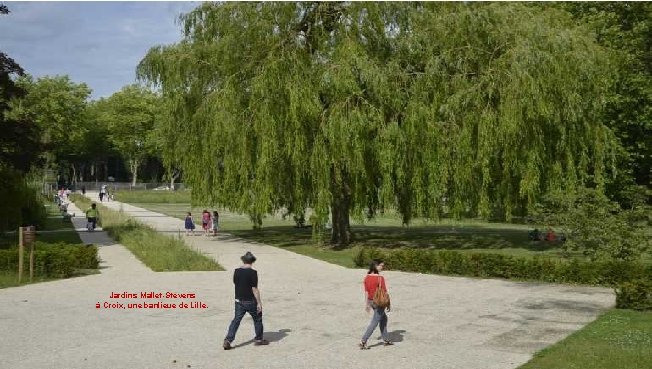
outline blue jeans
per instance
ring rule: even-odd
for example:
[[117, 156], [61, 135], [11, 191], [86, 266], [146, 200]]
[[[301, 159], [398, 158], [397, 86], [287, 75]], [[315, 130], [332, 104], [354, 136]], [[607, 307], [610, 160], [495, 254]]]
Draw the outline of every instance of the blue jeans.
[[91, 223], [93, 231], [96, 227], [97, 218], [95, 217], [88, 217], [87, 219], [88, 223]]
[[378, 325], [380, 325], [380, 329], [383, 341], [389, 341], [389, 337], [387, 331], [387, 323], [388, 319], [385, 312], [385, 308], [377, 307], [373, 302], [369, 301], [369, 303], [374, 310], [374, 314], [370, 323], [362, 338], [362, 341], [365, 342], [369, 339]]
[[235, 315], [229, 327], [227, 335], [225, 339], [230, 342], [234, 341], [236, 333], [242, 320], [246, 313], [249, 313], [253, 318], [255, 333], [255, 340], [263, 340], [263, 330], [262, 313], [257, 313], [257, 305], [256, 301], [235, 301]]

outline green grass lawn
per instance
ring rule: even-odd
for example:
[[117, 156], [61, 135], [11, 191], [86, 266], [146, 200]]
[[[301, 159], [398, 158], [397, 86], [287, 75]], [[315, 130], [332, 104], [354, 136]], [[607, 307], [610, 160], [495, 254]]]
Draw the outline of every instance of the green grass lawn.
[[[362, 222], [352, 220], [352, 229], [355, 239], [351, 248], [339, 251], [333, 250], [329, 247], [317, 245], [312, 237], [312, 230], [308, 228], [296, 228], [292, 218], [284, 219], [279, 216], [267, 216], [263, 222], [263, 229], [254, 231], [247, 215], [230, 212], [224, 209], [218, 209], [220, 216], [220, 229], [236, 236], [279, 247], [341, 265], [349, 267], [353, 265], [351, 259], [356, 252], [357, 247], [378, 247], [393, 249], [404, 247], [463, 251], [500, 253], [518, 256], [527, 256], [546, 255], [560, 258], [562, 254], [558, 243], [529, 241], [527, 233], [530, 227], [523, 225], [470, 220], [460, 221], [443, 219], [438, 222], [426, 222], [417, 219], [411, 227], [403, 227], [399, 218], [390, 214], [386, 214], [370, 221]], [[180, 219], [180, 228], [184, 227], [181, 221], [188, 211], [192, 212], [194, 219], [198, 220], [204, 207], [193, 207], [188, 203], [156, 203], [138, 201], [130, 204]], [[323, 234], [323, 240], [328, 241], [328, 234]]]
[[29, 281], [29, 270], [26, 270], [25, 274], [22, 279], [21, 283], [18, 283], [17, 274], [15, 271], [0, 270], [0, 289], [4, 288], [13, 287], [31, 284], [36, 283], [45, 282], [60, 279], [58, 278], [49, 278], [41, 276], [35, 275], [32, 282]]
[[537, 353], [533, 359], [518, 369], [652, 369], [652, 312], [640, 312], [628, 310], [618, 310], [614, 309], [601, 316], [595, 321], [560, 342]]
[[166, 191], [140, 190], [135, 190], [131, 191], [125, 190], [114, 192], [115, 201], [130, 203], [134, 202], [157, 203], [191, 203], [191, 192], [188, 190]]
[[[355, 239], [350, 248], [340, 251], [334, 250], [326, 244], [318, 244], [312, 237], [312, 230], [308, 228], [296, 228], [292, 218], [284, 219], [280, 216], [266, 216], [263, 221], [263, 229], [254, 231], [247, 215], [234, 213], [224, 209], [217, 209], [220, 214], [220, 229], [236, 236], [279, 247], [326, 261], [348, 267], [353, 267], [352, 259], [359, 247], [377, 247], [385, 249], [414, 248], [446, 250], [455, 250], [463, 252], [504, 254], [519, 257], [546, 256], [556, 258], [567, 258], [586, 259], [580, 252], [564, 256], [559, 243], [543, 241], [531, 242], [528, 238], [529, 225], [493, 222], [481, 220], [464, 220], [442, 219], [436, 222], [417, 219], [408, 227], [401, 226], [401, 219], [397, 215], [387, 212], [370, 221], [361, 222], [353, 219], [351, 224]], [[213, 208], [201, 206], [191, 206], [189, 202], [182, 202], [188, 194], [176, 195], [172, 193], [160, 191], [147, 191], [148, 195], [139, 197], [130, 204], [180, 219], [179, 228], [183, 229], [182, 221], [188, 211], [192, 212], [195, 221], [199, 220], [201, 213], [204, 209], [213, 210]], [[652, 256], [648, 254], [641, 259], [645, 263], [652, 263]], [[175, 200], [180, 202], [161, 202], [158, 197]], [[329, 235], [325, 233], [321, 236], [324, 242], [328, 241]]]
[[[386, 249], [397, 249], [402, 247], [502, 254], [520, 257], [546, 256], [564, 258], [560, 243], [541, 241], [536, 242], [528, 240], [528, 232], [533, 226], [522, 224], [492, 222], [471, 219], [464, 220], [442, 219], [435, 222], [416, 218], [409, 227], [402, 226], [400, 217], [390, 211], [371, 220], [362, 222], [352, 219], [351, 227], [355, 238], [351, 248], [340, 251], [333, 250], [329, 247], [317, 244], [313, 239], [311, 229], [297, 229], [292, 218], [284, 219], [279, 216], [268, 216], [263, 219], [263, 230], [254, 230], [247, 215], [230, 212], [225, 209], [217, 209], [220, 213], [220, 229], [233, 235], [283, 248], [346, 266], [350, 266], [349, 256], [354, 256], [356, 247], [378, 247]], [[175, 217], [182, 220], [188, 211], [192, 213], [197, 222], [203, 209], [215, 210], [209, 207], [190, 205], [190, 191], [175, 191], [128, 191], [120, 192], [115, 196], [130, 204]], [[575, 253], [564, 257], [584, 259], [582, 253]], [[652, 262], [652, 255], [645, 255], [642, 262]], [[326, 242], [330, 236], [325, 233], [322, 238]], [[181, 220], [179, 229], [184, 229]]]
[[[472, 220], [457, 221], [443, 218], [440, 222], [427, 222], [418, 219], [409, 227], [403, 227], [399, 217], [388, 213], [370, 221], [362, 222], [352, 220], [352, 228], [355, 238], [352, 247], [341, 250], [335, 250], [326, 243], [330, 237], [325, 232], [322, 236], [324, 243], [318, 244], [312, 237], [312, 230], [308, 228], [296, 228], [292, 218], [284, 219], [280, 216], [267, 216], [263, 222], [263, 229], [254, 231], [247, 215], [230, 212], [225, 209], [218, 209], [220, 216], [220, 230], [245, 239], [267, 244], [349, 268], [355, 267], [354, 258], [360, 247], [380, 247], [386, 249], [398, 249], [403, 247], [506, 254], [521, 257], [533, 257], [539, 255], [563, 257], [558, 244], [547, 242], [533, 242], [528, 239], [529, 226], [517, 224], [496, 223]], [[183, 221], [188, 211], [192, 212], [195, 222], [199, 220], [201, 213], [205, 208], [212, 211], [210, 207], [197, 206], [193, 207], [188, 203], [171, 203], [158, 201], [157, 196], [171, 198], [171, 193], [149, 191], [147, 196], [141, 196], [132, 205], [168, 215], [179, 219], [179, 228], [183, 229]], [[182, 201], [181, 195], [177, 200]]]

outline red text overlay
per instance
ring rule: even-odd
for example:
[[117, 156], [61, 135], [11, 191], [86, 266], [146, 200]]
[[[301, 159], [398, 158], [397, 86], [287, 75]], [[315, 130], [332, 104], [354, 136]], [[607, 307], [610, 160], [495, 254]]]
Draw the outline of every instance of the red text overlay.
[[110, 299], [103, 301], [99, 301], [95, 304], [96, 309], [143, 309], [141, 310], [155, 309], [159, 310], [164, 309], [179, 309], [183, 310], [198, 309], [204, 309], [208, 308], [207, 304], [201, 301], [196, 300], [196, 294], [189, 292], [158, 291], [118, 292], [112, 291], [108, 297]]

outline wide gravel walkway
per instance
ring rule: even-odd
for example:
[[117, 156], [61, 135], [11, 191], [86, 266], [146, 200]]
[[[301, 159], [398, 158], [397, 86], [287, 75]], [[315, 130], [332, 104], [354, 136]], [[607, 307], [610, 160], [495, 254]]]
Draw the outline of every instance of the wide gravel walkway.
[[[391, 347], [375, 346], [369, 351], [360, 351], [356, 346], [370, 318], [363, 308], [362, 280], [365, 270], [348, 269], [276, 248], [224, 235], [211, 239], [202, 236], [184, 237], [191, 246], [216, 259], [227, 272], [152, 272], [121, 245], [116, 244], [101, 231], [90, 233], [84, 231], [85, 220], [77, 217], [74, 221], [84, 242], [100, 245], [102, 274], [0, 290], [0, 326], [2, 330], [0, 349], [0, 368], [153, 368], [361, 368], [384, 367], [458, 369], [513, 369], [529, 360], [535, 352], [563, 338], [596, 318], [598, 314], [614, 305], [614, 295], [610, 289], [449, 277], [398, 272], [385, 272], [393, 302], [388, 328], [397, 344]], [[272, 342], [267, 348], [252, 345], [253, 325], [249, 317], [245, 317], [236, 338], [236, 350], [223, 351], [221, 344], [233, 312], [232, 269], [240, 264], [239, 257], [248, 250], [256, 254], [264, 311], [265, 335]], [[118, 202], [104, 202], [106, 206], [124, 211], [162, 232], [176, 236], [184, 221]], [[188, 308], [172, 309], [129, 307], [129, 303], [187, 304]], [[166, 292], [195, 294], [194, 298], [165, 298]], [[110, 298], [111, 292], [136, 294], [137, 298]], [[104, 308], [104, 302], [123, 304], [125, 308]], [[146, 292], [162, 293], [162, 297], [140, 298]], [[375, 333], [370, 344], [374, 345], [379, 335]], [[83, 213], [71, 205], [71, 212]], [[95, 192], [88, 196], [97, 200]]]

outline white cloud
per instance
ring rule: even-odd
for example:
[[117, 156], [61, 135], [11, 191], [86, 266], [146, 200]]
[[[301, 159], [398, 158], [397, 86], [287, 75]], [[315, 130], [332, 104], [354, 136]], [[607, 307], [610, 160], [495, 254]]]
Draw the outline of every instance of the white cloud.
[[93, 98], [108, 96], [123, 86], [134, 82], [136, 66], [151, 46], [176, 42], [181, 38], [180, 26], [176, 23], [179, 13], [189, 11], [200, 3], [194, 2], [9, 2], [10, 15], [0, 16], [0, 49], [18, 62], [29, 73], [37, 77], [42, 75], [67, 74], [76, 82], [86, 82], [94, 91]]

